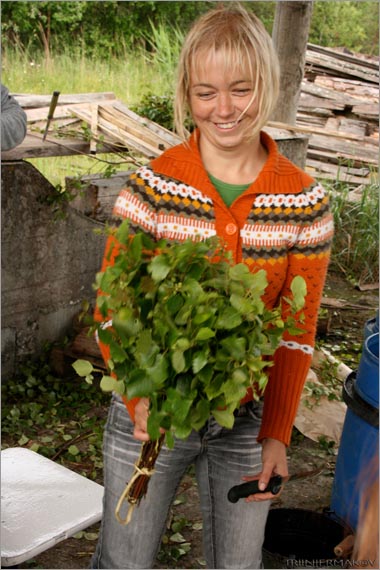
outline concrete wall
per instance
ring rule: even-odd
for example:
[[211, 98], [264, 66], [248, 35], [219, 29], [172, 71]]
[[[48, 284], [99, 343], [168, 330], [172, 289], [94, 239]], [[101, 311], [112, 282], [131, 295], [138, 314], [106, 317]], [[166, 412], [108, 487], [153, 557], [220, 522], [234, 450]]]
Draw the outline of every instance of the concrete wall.
[[56, 219], [57, 202], [49, 203], [56, 193], [54, 187], [29, 162], [16, 162], [2, 163], [2, 314], [2, 376], [6, 378], [16, 370], [19, 363], [26, 357], [38, 354], [46, 341], [53, 342], [62, 339], [71, 329], [73, 316], [79, 312], [83, 300], [94, 301], [93, 281], [100, 267], [104, 248], [104, 236], [95, 234], [94, 229], [103, 227], [102, 224], [83, 215], [66, 204], [59, 205], [58, 211], [63, 217]]

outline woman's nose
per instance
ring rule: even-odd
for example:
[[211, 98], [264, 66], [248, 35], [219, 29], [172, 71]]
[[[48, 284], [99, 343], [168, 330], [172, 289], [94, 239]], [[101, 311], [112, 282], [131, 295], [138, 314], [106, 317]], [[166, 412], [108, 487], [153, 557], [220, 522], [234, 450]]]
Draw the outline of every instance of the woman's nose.
[[231, 95], [227, 94], [219, 94], [219, 96], [217, 102], [217, 113], [221, 116], [227, 116], [231, 115], [234, 111], [234, 107], [233, 102]]

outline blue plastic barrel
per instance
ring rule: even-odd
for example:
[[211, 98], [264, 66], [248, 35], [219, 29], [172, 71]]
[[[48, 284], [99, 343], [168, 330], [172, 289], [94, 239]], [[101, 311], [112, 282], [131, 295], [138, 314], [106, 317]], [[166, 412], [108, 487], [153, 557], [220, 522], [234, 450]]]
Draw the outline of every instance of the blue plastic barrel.
[[379, 442], [379, 415], [378, 408], [370, 404], [358, 394], [356, 387], [356, 371], [349, 375], [344, 384], [343, 393], [343, 399], [347, 405], [347, 409], [337, 459], [331, 499], [331, 510], [336, 516], [354, 529], [357, 528], [361, 498], [367, 487], [366, 472], [371, 464], [378, 450]]
[[357, 372], [355, 387], [357, 392], [365, 401], [378, 408], [379, 406], [379, 332], [378, 332], [367, 337], [364, 342], [362, 353]]
[[372, 318], [367, 320], [365, 324], [364, 333], [364, 339], [365, 339], [373, 334], [378, 333], [379, 331], [379, 310], [377, 310], [376, 315], [376, 316]]

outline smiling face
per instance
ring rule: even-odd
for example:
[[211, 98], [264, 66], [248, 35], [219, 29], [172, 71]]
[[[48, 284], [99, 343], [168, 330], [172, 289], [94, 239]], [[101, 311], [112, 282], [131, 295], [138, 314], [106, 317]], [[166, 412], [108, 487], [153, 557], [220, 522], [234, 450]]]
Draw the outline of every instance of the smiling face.
[[189, 97], [189, 102], [193, 119], [200, 131], [202, 144], [206, 144], [221, 149], [236, 148], [246, 144], [249, 139], [249, 134], [257, 116], [257, 107], [254, 96], [254, 86], [249, 69], [245, 70], [243, 66], [230, 69], [226, 66], [224, 55], [222, 51], [217, 51], [205, 58], [197, 57], [202, 64], [193, 66], [190, 78]]

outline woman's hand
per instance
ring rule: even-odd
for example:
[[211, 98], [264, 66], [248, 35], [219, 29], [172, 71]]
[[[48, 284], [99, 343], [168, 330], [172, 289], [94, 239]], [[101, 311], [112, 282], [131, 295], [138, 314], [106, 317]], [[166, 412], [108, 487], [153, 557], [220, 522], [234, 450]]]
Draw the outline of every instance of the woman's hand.
[[147, 424], [149, 413], [149, 398], [141, 398], [136, 405], [135, 410], [135, 423], [133, 435], [135, 439], [142, 441], [149, 441], [150, 437], [147, 428]]
[[[262, 463], [263, 467], [261, 473], [252, 477], [243, 477], [245, 481], [259, 480], [259, 489], [265, 489], [268, 484], [271, 477], [275, 475], [279, 475], [285, 478], [288, 474], [287, 460], [286, 453], [286, 446], [281, 441], [269, 438], [262, 440]], [[272, 499], [278, 495], [274, 495], [269, 492], [264, 493], [259, 493], [246, 498], [246, 502], [256, 501], [260, 501]]]
[[[135, 410], [135, 423], [133, 435], [135, 439], [139, 440], [143, 442], [150, 441], [150, 437], [148, 432], [147, 425], [149, 415], [149, 411], [150, 403], [149, 399], [142, 397], [136, 405]], [[164, 433], [166, 431], [160, 427], [160, 433]]]

